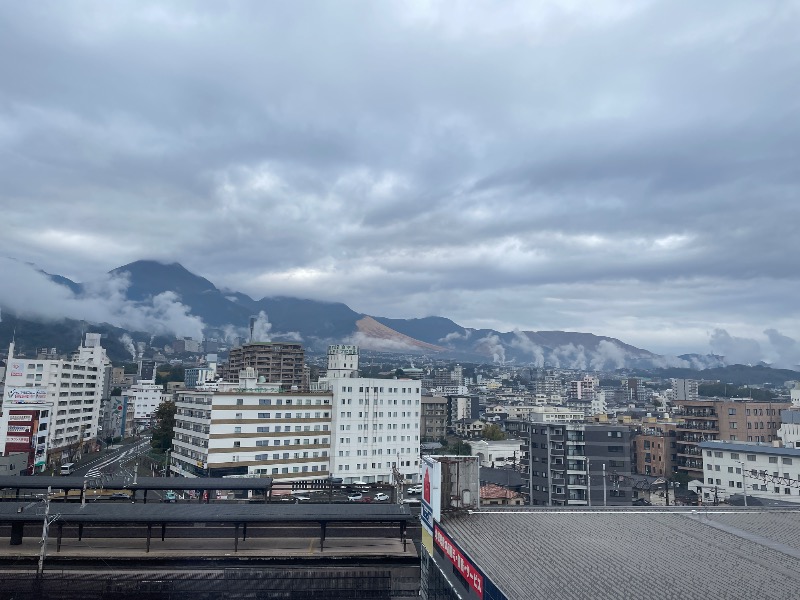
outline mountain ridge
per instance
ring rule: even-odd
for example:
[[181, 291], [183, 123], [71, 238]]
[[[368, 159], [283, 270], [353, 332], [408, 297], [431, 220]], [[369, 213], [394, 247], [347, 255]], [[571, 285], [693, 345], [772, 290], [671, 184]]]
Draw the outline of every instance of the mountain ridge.
[[[463, 360], [487, 360], [502, 364], [526, 364], [593, 370], [634, 367], [663, 366], [689, 367], [690, 363], [676, 357], [665, 358], [612, 337], [583, 332], [555, 331], [520, 331], [502, 332], [491, 329], [474, 329], [462, 326], [448, 318], [439, 316], [407, 319], [394, 319], [361, 313], [340, 302], [328, 302], [284, 296], [265, 296], [257, 300], [242, 292], [218, 288], [210, 280], [193, 273], [177, 262], [168, 263], [141, 259], [109, 271], [110, 278], [125, 278], [125, 300], [138, 307], [159, 301], [180, 303], [188, 315], [201, 319], [206, 328], [205, 335], [227, 336], [233, 331], [246, 337], [249, 318], [263, 312], [270, 323], [266, 330], [271, 337], [301, 340], [312, 351], [325, 351], [329, 343], [355, 343], [369, 350], [415, 353], [431, 353]], [[64, 286], [77, 296], [83, 292], [84, 286], [59, 275], [48, 274], [52, 282]]]

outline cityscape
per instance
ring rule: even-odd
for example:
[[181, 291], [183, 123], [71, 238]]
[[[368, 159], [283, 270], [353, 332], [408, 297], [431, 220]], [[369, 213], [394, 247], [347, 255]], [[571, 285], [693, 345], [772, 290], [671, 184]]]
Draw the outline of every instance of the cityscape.
[[800, 272], [793, 242], [800, 217], [800, 5], [797, 0], [716, 3], [435, 0], [334, 1], [42, 2], [0, 5], [0, 600], [545, 600], [709, 597], [784, 600], [800, 597]]

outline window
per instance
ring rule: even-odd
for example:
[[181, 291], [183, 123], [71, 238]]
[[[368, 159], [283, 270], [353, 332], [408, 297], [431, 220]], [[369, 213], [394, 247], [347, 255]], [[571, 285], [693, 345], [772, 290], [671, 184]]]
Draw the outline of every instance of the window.
[[240, 448], [241, 444], [241, 442], [239, 441], [234, 441], [233, 443], [233, 447], [236, 448]]
[[723, 457], [723, 453], [720, 451], [715, 451], [714, 454], [715, 458], [721, 458]]
[[621, 453], [625, 450], [623, 446], [608, 446], [608, 452], [611, 453]]
[[731, 457], [732, 460], [738, 460], [739, 458], [739, 454], [737, 453], [731, 453], [730, 457]]
[[777, 464], [778, 462], [778, 458], [773, 456], [769, 457], [769, 463], [772, 464]]
[[747, 454], [746, 457], [747, 461], [756, 461], [756, 455], [754, 454]]
[[234, 428], [234, 433], [242, 433], [242, 428], [239, 426], [238, 426]]
[[730, 467], [727, 467], [728, 473], [732, 473], [734, 472], [734, 468], [732, 466], [728, 466]]
[[736, 415], [736, 408], [729, 408], [728, 411], [728, 415]]
[[793, 459], [784, 457], [783, 459], [782, 457], [782, 464], [786, 465], [790, 465], [792, 464], [792, 460]]

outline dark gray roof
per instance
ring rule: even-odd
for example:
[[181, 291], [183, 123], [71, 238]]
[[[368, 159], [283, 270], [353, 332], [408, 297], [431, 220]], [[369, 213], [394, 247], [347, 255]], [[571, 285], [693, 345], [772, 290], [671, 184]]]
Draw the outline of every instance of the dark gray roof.
[[[365, 522], [410, 521], [412, 517], [408, 507], [394, 504], [367, 504], [357, 503], [335, 504], [246, 504], [220, 502], [211, 504], [117, 503], [100, 503], [90, 502], [83, 506], [79, 503], [51, 503], [50, 515], [58, 514], [61, 522], [82, 523], [127, 523], [248, 522], [252, 523], [261, 522], [334, 521]], [[44, 512], [43, 502], [28, 504], [22, 512], [18, 512], [19, 503], [3, 501], [0, 505], [0, 522], [25, 521], [41, 522]]]
[[[117, 479], [103, 480], [103, 486], [107, 489], [136, 489], [169, 490], [263, 490], [271, 488], [272, 478], [185, 478], [181, 477], [173, 478], [139, 477], [135, 486], [131, 480]], [[95, 487], [93, 478], [77, 476], [57, 476], [53, 477], [37, 476], [20, 477], [16, 476], [1, 476], [0, 481], [0, 489], [5, 488], [39, 489], [44, 491], [49, 487], [56, 489], [68, 488], [74, 490], [83, 487], [84, 481], [88, 482], [87, 487]]]
[[782, 599], [796, 597], [800, 584], [800, 510], [737, 509], [713, 510], [698, 509], [546, 510], [499, 510], [460, 515], [445, 522], [443, 527], [508, 598], [544, 599], [559, 598], [584, 598], [623, 599], [655, 596], [664, 600], [685, 600], [688, 588], [693, 596], [716, 598], [767, 598]]
[[490, 483], [514, 489], [520, 488], [524, 484], [521, 473], [513, 469], [499, 468], [481, 467], [479, 476], [481, 484]]
[[792, 457], [800, 457], [800, 448], [790, 448], [776, 447], [769, 444], [751, 443], [739, 443], [724, 441], [704, 441], [699, 444], [700, 448], [719, 451], [729, 451], [747, 453], [762, 453]]

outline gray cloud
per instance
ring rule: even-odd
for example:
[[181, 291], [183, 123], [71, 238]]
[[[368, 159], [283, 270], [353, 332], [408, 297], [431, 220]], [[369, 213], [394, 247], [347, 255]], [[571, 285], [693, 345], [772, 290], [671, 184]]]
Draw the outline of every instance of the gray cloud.
[[[348, 302], [357, 311], [393, 317], [448, 316], [468, 328], [588, 330], [669, 354], [742, 346], [711, 332], [724, 329], [733, 338], [758, 340], [749, 363], [777, 354], [782, 342], [767, 345], [765, 328], [800, 338], [795, 296], [800, 268], [793, 258], [800, 157], [800, 48], [798, 3], [725, 2], [724, 6], [677, 2], [576, 4], [566, 1], [549, 3], [463, 4], [320, 2], [314, 9], [291, 3], [234, 2], [175, 6], [140, 2], [14, 5], [0, 8], [0, 203], [0, 255], [14, 256], [79, 280], [93, 279], [112, 268], [143, 257], [178, 261], [222, 286], [256, 295], [291, 295]], [[581, 362], [578, 348], [559, 360]]]

